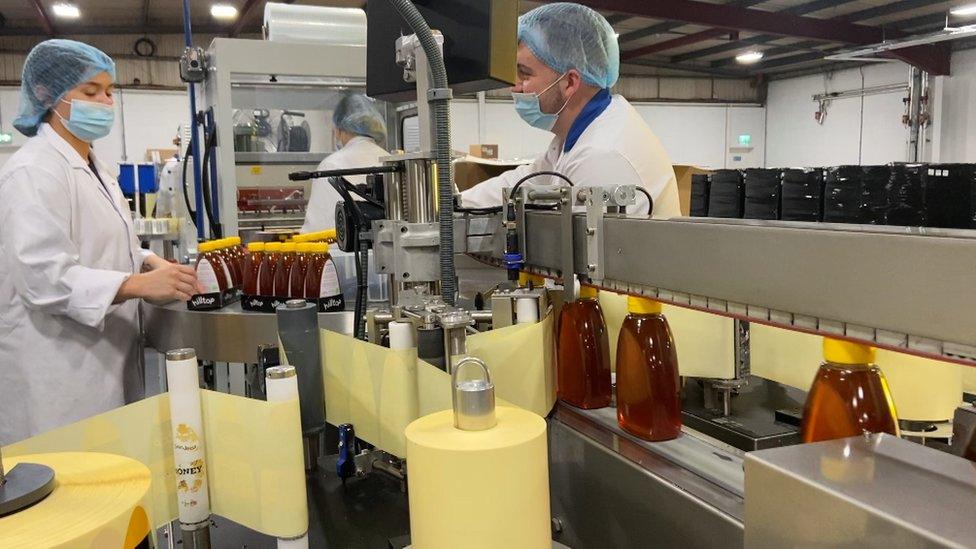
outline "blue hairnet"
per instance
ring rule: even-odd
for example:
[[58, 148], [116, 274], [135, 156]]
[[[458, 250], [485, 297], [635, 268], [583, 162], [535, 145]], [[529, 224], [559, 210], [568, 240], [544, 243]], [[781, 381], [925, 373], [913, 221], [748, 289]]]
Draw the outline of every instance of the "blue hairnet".
[[374, 100], [360, 93], [352, 93], [344, 96], [335, 108], [333, 115], [333, 121], [336, 128], [352, 134], [371, 137], [376, 142], [382, 144], [386, 139], [386, 126], [384, 118], [377, 108]]
[[102, 72], [108, 72], [114, 80], [116, 74], [114, 61], [102, 51], [85, 43], [62, 39], [53, 39], [42, 42], [33, 48], [26, 58], [23, 69], [19, 113], [12, 125], [26, 136], [35, 136], [44, 116], [67, 92]]
[[611, 88], [619, 77], [619, 48], [614, 30], [602, 15], [590, 8], [578, 4], [561, 2], [540, 6], [519, 17], [518, 38], [542, 63], [562, 74], [571, 69], [577, 69], [586, 83], [602, 88]]

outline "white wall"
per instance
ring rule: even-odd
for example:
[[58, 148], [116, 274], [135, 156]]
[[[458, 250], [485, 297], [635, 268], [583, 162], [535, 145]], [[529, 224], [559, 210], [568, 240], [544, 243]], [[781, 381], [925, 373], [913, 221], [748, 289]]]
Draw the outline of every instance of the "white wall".
[[[688, 164], [711, 168], [734, 167], [757, 167], [763, 165], [765, 109], [756, 106], [655, 103], [637, 103], [634, 107], [661, 140], [674, 164]], [[488, 101], [486, 105], [484, 121], [484, 143], [499, 144], [499, 157], [507, 159], [532, 158], [543, 152], [552, 139], [552, 134], [530, 127], [518, 117], [510, 101]], [[478, 104], [474, 101], [457, 100], [452, 103], [452, 146], [466, 152], [468, 145], [479, 143]], [[728, 146], [736, 142], [737, 136], [746, 133], [753, 136], [752, 151], [728, 152]]]
[[895, 93], [833, 100], [828, 107], [826, 119], [821, 126], [813, 118], [818, 106], [811, 98], [816, 93], [848, 91], [887, 84], [908, 83], [909, 67], [902, 63], [884, 63], [836, 72], [826, 78], [822, 74], [770, 82], [766, 111], [766, 165], [770, 167], [795, 166], [816, 166], [850, 164], [878, 164], [907, 160], [908, 129], [901, 123], [904, 93]]
[[[125, 157], [130, 162], [142, 162], [147, 148], [175, 148], [171, 141], [177, 134], [178, 126], [187, 122], [189, 117], [189, 104], [184, 92], [117, 90], [116, 95], [116, 113], [115, 124], [110, 135], [95, 143], [95, 151], [100, 161], [117, 172], [117, 165]], [[0, 166], [28, 139], [12, 128], [12, 124], [19, 107], [19, 88], [2, 88], [0, 92], [0, 115], [2, 119], [2, 131], [14, 133], [14, 141], [10, 147], [0, 147]], [[125, 139], [123, 144], [122, 121], [125, 117]]]
[[933, 162], [976, 162], [976, 49], [955, 52], [952, 58], [952, 76], [938, 78], [935, 84], [936, 117], [934, 141]]

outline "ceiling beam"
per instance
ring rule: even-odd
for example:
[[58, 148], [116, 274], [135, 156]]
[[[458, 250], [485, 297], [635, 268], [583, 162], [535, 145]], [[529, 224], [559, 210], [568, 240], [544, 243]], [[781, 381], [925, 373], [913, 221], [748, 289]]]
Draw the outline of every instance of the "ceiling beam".
[[637, 0], [584, 0], [590, 7], [626, 13], [630, 15], [682, 21], [688, 23], [730, 28], [775, 35], [832, 41], [855, 45], [865, 45], [880, 42], [886, 38], [882, 28], [804, 17], [782, 12], [769, 12], [730, 5], [720, 5], [694, 0], [660, 0], [652, 2]]
[[696, 33], [690, 34], [677, 38], [626, 51], [620, 53], [620, 59], [622, 62], [647, 55], [658, 53], [726, 36], [734, 36], [733, 40], [738, 38], [738, 32], [733, 30], [716, 28]]
[[707, 66], [688, 64], [675, 64], [664, 61], [657, 61], [649, 59], [636, 59], [628, 62], [629, 65], [635, 65], [656, 68], [696, 73], [725, 78], [747, 78], [751, 77], [750, 72], [728, 69], [718, 69]]
[[[903, 11], [931, 5], [931, 0], [907, 0], [887, 4], [847, 14], [827, 21], [856, 22], [863, 21]], [[780, 36], [764, 35], [753, 37], [754, 42], [748, 43], [741, 42], [717, 46], [709, 51], [701, 50], [673, 57], [672, 61], [681, 62], [702, 57], [725, 53], [734, 54], [739, 52], [742, 47], [764, 44], [776, 40]], [[819, 1], [798, 6], [785, 10], [796, 15], [802, 15], [823, 10], [826, 2], [831, 2], [839, 6], [852, 0], [819, 0]], [[788, 45], [778, 47], [788, 48]], [[729, 55], [730, 60], [735, 55]]]
[[250, 14], [253, 13], [254, 9], [263, 0], [246, 0], [239, 13], [238, 19], [232, 28], [228, 35], [233, 37], [241, 33], [247, 24]]
[[612, 14], [606, 17], [607, 21], [612, 25], [610, 26], [617, 24], [631, 18], [630, 16], [623, 14]]
[[[762, 50], [765, 58], [773, 58], [783, 55], [802, 51], [811, 52], [819, 50], [818, 46], [823, 46], [823, 42], [815, 41], [805, 41], [787, 45], [776, 46], [768, 49]], [[720, 59], [712, 62], [710, 66], [718, 68], [730, 65], [734, 63], [734, 57]]]
[[40, 1], [41, 0], [28, 0], [30, 4], [34, 7], [37, 18], [42, 27], [47, 35], [47, 36], [52, 37], [56, 35], [56, 32], [54, 26]]
[[[667, 33], [673, 30], [686, 25], [686, 22], [678, 21], [666, 21], [652, 26], [622, 34], [618, 39], [618, 44], [621, 44], [642, 38], [659, 34]], [[739, 7], [747, 7], [761, 3], [767, 0], [735, 0], [729, 4]]]
[[[61, 36], [96, 35], [124, 35], [128, 34], [139, 35], [154, 35], [183, 34], [183, 27], [179, 25], [155, 25], [150, 27], [140, 26], [62, 26], [59, 32]], [[0, 29], [0, 36], [42, 36], [43, 32], [34, 27], [7, 27]], [[228, 32], [228, 26], [193, 26], [194, 35], [201, 34], [223, 34]]]

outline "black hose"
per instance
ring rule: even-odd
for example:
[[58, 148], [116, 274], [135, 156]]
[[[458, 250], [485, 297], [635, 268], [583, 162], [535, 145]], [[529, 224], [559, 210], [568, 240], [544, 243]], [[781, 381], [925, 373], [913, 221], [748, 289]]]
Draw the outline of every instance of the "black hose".
[[357, 261], [357, 308], [356, 315], [358, 319], [356, 324], [356, 328], [359, 334], [359, 338], [365, 341], [367, 339], [366, 334], [366, 312], [368, 301], [368, 246], [365, 246], [361, 239], [358, 239], [357, 246], [359, 250]]
[[188, 191], [187, 176], [187, 172], [188, 160], [191, 153], [191, 148], [188, 144], [186, 151], [183, 156], [182, 165], [182, 176], [181, 180], [182, 184], [182, 192], [189, 217], [196, 228], [196, 212], [192, 209]]
[[648, 191], [642, 186], [637, 186], [635, 190], [644, 194], [647, 199], [649, 204], [647, 214], [649, 217], [653, 211], [654, 202], [652, 197]]
[[203, 158], [201, 170], [202, 174], [202, 195], [206, 214], [211, 227], [211, 231], [215, 238], [222, 238], [222, 228], [218, 220], [214, 217], [212, 209], [212, 198], [210, 192], [210, 186], [208, 166], [210, 159], [215, 147], [216, 128], [212, 128], [205, 140]]
[[453, 224], [454, 208], [454, 187], [449, 110], [450, 93], [446, 69], [442, 53], [427, 22], [410, 0], [389, 0], [392, 6], [408, 24], [420, 43], [427, 58], [432, 80], [431, 90], [434, 94], [427, 97], [417, 97], [418, 101], [426, 101], [430, 104], [435, 132], [435, 161], [437, 166], [439, 211], [440, 265], [442, 297], [447, 304], [455, 305], [457, 286], [454, 258]]
[[530, 173], [519, 180], [513, 187], [510, 192], [509, 199], [513, 200], [518, 189], [526, 180], [543, 175], [555, 176], [565, 181], [570, 186], [574, 186], [573, 182], [566, 176], [558, 172], [552, 171], [540, 171], [538, 172]]

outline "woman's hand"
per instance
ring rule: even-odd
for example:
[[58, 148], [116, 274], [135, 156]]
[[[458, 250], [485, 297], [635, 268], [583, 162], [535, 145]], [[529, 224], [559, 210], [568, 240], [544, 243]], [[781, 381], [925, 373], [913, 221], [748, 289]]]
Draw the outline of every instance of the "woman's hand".
[[191, 267], [168, 262], [158, 257], [149, 257], [146, 261], [152, 270], [132, 275], [123, 282], [116, 296], [115, 303], [120, 303], [129, 299], [140, 298], [156, 304], [164, 304], [174, 300], [185, 301], [190, 299], [191, 295], [202, 292], [195, 274], [195, 270]]
[[159, 255], [151, 254], [144, 260], [142, 268], [142, 272], [146, 272], [154, 270], [160, 268], [161, 268], [174, 263], [157, 256]]

